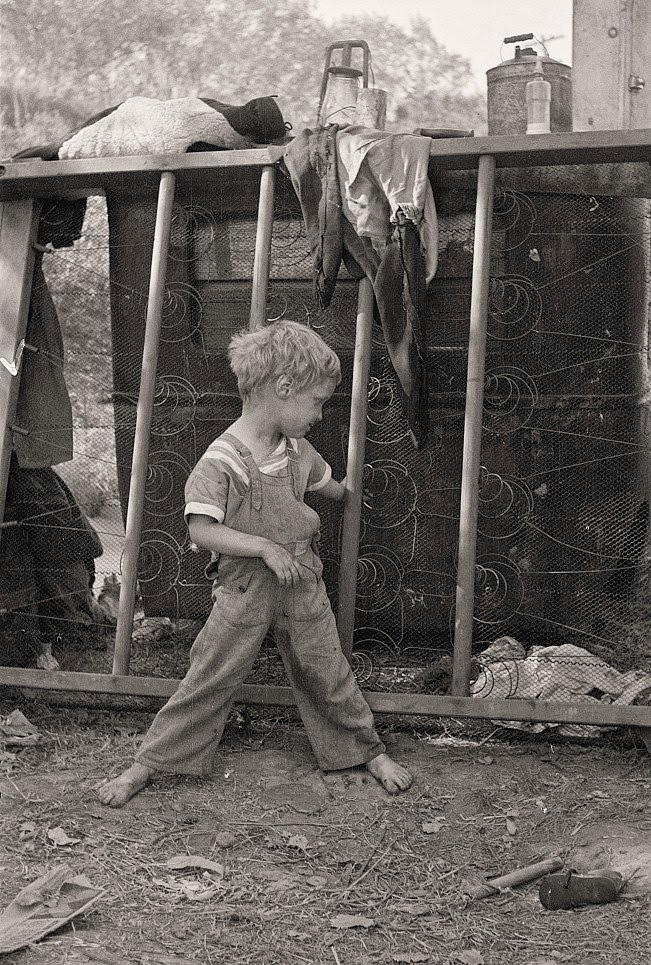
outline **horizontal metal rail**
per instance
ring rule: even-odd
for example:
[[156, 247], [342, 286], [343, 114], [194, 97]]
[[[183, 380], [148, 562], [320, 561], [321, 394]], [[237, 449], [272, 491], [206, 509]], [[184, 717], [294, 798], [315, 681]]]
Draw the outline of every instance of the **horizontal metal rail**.
[[135, 193], [148, 190], [157, 191], [162, 172], [172, 172], [179, 177], [178, 185], [195, 189], [206, 187], [206, 179], [222, 175], [224, 171], [248, 168], [261, 168], [281, 161], [285, 147], [270, 146], [265, 148], [169, 155], [125, 156], [55, 161], [32, 159], [0, 162], [0, 200], [15, 200], [27, 198], [76, 197], [100, 193], [107, 190]]
[[[281, 161], [286, 146], [271, 145], [264, 148], [170, 155], [130, 156], [54, 161], [32, 160], [7, 161], [0, 164], [0, 200], [91, 194], [105, 189], [134, 191], [157, 188], [161, 172], [168, 170], [177, 174], [180, 189], [189, 181], [194, 188], [205, 184], [206, 179], [227, 169], [264, 166]], [[627, 131], [599, 131], [530, 135], [432, 139], [430, 151], [433, 167], [438, 170], [473, 170], [478, 168], [480, 156], [493, 156], [497, 168], [524, 168], [563, 165], [592, 165], [651, 161], [651, 128]]]

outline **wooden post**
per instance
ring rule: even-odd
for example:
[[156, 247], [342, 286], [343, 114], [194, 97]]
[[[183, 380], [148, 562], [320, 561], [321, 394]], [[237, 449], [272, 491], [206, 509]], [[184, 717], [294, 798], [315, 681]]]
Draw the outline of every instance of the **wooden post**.
[[[5, 202], [0, 205], [0, 356], [11, 364], [20, 343], [25, 338], [29, 311], [35, 255], [33, 246], [37, 237], [41, 203], [30, 200]], [[11, 427], [15, 418], [22, 367], [13, 376], [5, 365], [0, 365], [0, 523], [4, 520], [5, 503], [11, 456], [13, 446]]]
[[629, 0], [573, 0], [572, 71], [572, 92], [573, 126], [575, 131], [647, 128], [651, 127], [651, 6], [648, 2]]
[[344, 654], [350, 660], [352, 656], [355, 618], [357, 572], [362, 503], [362, 481], [365, 455], [368, 390], [371, 357], [374, 304], [374, 292], [369, 279], [361, 279], [359, 286], [350, 417], [347, 462], [347, 495], [343, 513], [338, 594], [338, 611], [337, 620], [339, 636]]
[[267, 299], [270, 265], [274, 210], [275, 168], [272, 164], [262, 168], [260, 183], [260, 190], [252, 282], [252, 295], [249, 326], [251, 330], [264, 326], [266, 322]]
[[170, 172], [162, 172], [160, 179], [155, 229], [153, 243], [149, 290], [134, 443], [123, 555], [113, 669], [115, 675], [128, 674], [142, 524], [148, 465], [151, 419], [153, 409], [169, 241], [176, 176]]
[[479, 158], [474, 244], [471, 303], [462, 471], [453, 665], [451, 693], [457, 696], [467, 696], [469, 692], [473, 621], [478, 508], [486, 342], [495, 162], [493, 156], [485, 155]]

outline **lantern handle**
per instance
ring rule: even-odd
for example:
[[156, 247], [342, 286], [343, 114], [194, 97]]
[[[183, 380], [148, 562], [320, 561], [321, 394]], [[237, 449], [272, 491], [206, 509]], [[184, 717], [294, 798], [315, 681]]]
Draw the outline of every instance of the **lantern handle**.
[[321, 117], [321, 111], [326, 92], [329, 72], [332, 65], [332, 56], [335, 50], [341, 50], [341, 62], [338, 66], [351, 68], [352, 64], [352, 53], [354, 48], [362, 49], [362, 87], [367, 89], [369, 72], [370, 50], [366, 40], [346, 40], [332, 42], [326, 49], [324, 69], [322, 79], [317, 113], [317, 117]]

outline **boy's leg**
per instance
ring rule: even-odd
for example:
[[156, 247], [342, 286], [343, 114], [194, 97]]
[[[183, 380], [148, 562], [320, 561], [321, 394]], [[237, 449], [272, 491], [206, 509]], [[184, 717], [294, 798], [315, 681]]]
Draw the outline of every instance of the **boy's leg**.
[[[235, 692], [248, 676], [270, 623], [273, 610], [273, 599], [266, 579], [252, 580], [246, 593], [237, 594], [217, 591], [215, 603], [206, 623], [190, 650], [190, 668], [176, 691], [154, 719], [135, 757], [135, 763], [122, 774], [101, 788], [99, 794], [102, 803], [119, 807], [143, 787], [155, 771], [202, 775], [210, 772], [214, 765], [217, 748], [230, 710]], [[240, 626], [234, 622], [241, 618]]]
[[412, 778], [407, 771], [389, 758], [377, 734], [372, 713], [342, 652], [336, 625], [323, 582], [306, 582], [296, 589], [287, 591], [276, 637], [291, 685], [295, 691], [298, 707], [319, 766], [324, 770], [336, 770], [363, 764], [391, 794], [408, 789]]

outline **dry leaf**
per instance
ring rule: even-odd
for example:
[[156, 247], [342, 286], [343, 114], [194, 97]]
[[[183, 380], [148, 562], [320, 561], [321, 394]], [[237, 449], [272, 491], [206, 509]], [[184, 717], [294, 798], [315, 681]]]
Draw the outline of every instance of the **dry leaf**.
[[482, 954], [476, 950], [467, 950], [454, 954], [454, 960], [463, 963], [463, 965], [484, 965], [484, 959]]
[[315, 889], [320, 889], [324, 887], [329, 883], [327, 877], [318, 875], [313, 875], [305, 879], [305, 883], [311, 887]]
[[512, 818], [508, 817], [506, 819], [506, 827], [508, 834], [513, 835], [517, 835], [517, 826], [515, 822]]
[[153, 878], [152, 881], [157, 886], [173, 892], [179, 897], [183, 896], [193, 901], [205, 901], [220, 893], [220, 886], [213, 884], [207, 885], [206, 881], [198, 881], [194, 879], [185, 878], [177, 879], [170, 876], [165, 879]]
[[305, 850], [309, 847], [309, 842], [306, 836], [298, 834], [300, 835], [291, 835], [287, 841], [287, 845], [301, 850]]
[[432, 909], [430, 905], [423, 903], [409, 902], [405, 902], [394, 905], [392, 909], [395, 912], [407, 914], [413, 917], [418, 917], [429, 914], [431, 913]]
[[219, 875], [223, 877], [224, 871], [224, 866], [220, 863], [218, 863], [199, 855], [178, 855], [168, 859], [165, 863], [166, 867], [175, 870], [180, 870], [190, 868], [199, 868], [207, 870]]
[[224, 831], [218, 833], [215, 837], [215, 843], [221, 848], [226, 849], [232, 847], [237, 841], [236, 835], [231, 832]]
[[40, 735], [37, 728], [33, 726], [20, 710], [15, 710], [5, 718], [0, 720], [0, 739], [5, 746], [34, 746], [40, 739]]
[[79, 843], [81, 839], [74, 839], [68, 836], [62, 827], [59, 826], [52, 829], [48, 829], [47, 834], [48, 839], [56, 846], [70, 846]]
[[434, 834], [440, 832], [445, 823], [445, 818], [438, 817], [430, 822], [424, 822], [421, 826], [421, 830], [426, 834]]
[[38, 728], [32, 724], [20, 710], [16, 709], [6, 717], [2, 723], [3, 730], [7, 730], [14, 734], [23, 735], [38, 733]]
[[330, 919], [330, 924], [332, 928], [345, 929], [358, 927], [365, 928], [369, 928], [375, 925], [375, 920], [358, 915], [354, 915], [340, 914]]

